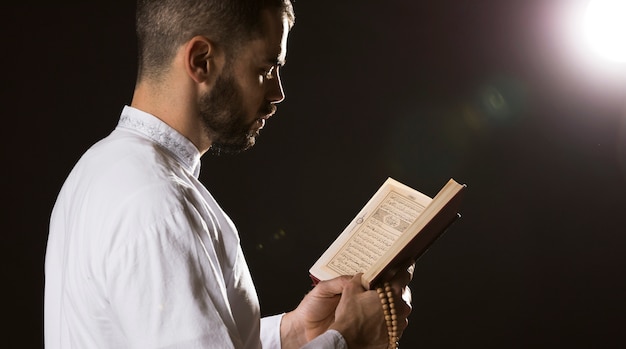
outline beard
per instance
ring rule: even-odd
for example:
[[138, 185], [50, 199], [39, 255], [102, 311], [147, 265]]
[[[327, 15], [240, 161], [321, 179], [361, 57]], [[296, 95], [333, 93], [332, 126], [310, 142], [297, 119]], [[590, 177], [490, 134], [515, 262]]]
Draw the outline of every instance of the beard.
[[[250, 122], [249, 117], [243, 107], [243, 99], [242, 94], [230, 72], [225, 72], [218, 77], [211, 92], [201, 97], [199, 111], [205, 130], [211, 139], [212, 144], [209, 150], [212, 154], [218, 155], [227, 154], [237, 154], [250, 148], [254, 145], [259, 134], [258, 129], [253, 128], [259, 118], [256, 118]], [[259, 113], [259, 117], [274, 113], [276, 108], [274, 105], [268, 103]]]

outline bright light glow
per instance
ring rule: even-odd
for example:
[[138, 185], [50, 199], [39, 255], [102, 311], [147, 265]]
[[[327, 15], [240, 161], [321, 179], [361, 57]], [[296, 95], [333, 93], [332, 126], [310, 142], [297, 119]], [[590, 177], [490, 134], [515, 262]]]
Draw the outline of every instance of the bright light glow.
[[585, 17], [584, 29], [587, 42], [591, 45], [592, 49], [601, 55], [613, 61], [626, 62], [626, 0], [591, 0], [588, 5]]

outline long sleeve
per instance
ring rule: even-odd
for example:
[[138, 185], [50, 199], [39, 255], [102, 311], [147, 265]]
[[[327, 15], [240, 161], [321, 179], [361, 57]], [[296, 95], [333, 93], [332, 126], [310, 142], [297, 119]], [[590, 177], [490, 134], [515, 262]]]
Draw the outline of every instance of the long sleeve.
[[261, 318], [260, 333], [260, 337], [263, 349], [281, 349], [280, 324], [284, 313], [280, 314]]
[[[283, 314], [282, 314], [261, 318], [261, 340], [263, 349], [281, 349], [280, 330], [280, 325]], [[329, 330], [305, 345], [300, 349], [348, 349], [347, 345], [342, 335], [338, 332], [334, 330]]]
[[333, 330], [329, 330], [321, 335], [315, 338], [300, 349], [348, 349], [347, 345], [342, 335], [337, 331]]

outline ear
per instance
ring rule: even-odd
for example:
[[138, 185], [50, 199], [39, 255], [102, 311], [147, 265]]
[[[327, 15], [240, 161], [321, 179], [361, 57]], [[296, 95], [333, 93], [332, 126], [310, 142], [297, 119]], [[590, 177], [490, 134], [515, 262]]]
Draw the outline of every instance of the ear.
[[203, 83], [210, 80], [211, 76], [215, 74], [217, 68], [215, 59], [216, 57], [215, 46], [208, 38], [201, 36], [195, 36], [186, 43], [185, 48], [185, 67], [188, 75], [197, 83]]

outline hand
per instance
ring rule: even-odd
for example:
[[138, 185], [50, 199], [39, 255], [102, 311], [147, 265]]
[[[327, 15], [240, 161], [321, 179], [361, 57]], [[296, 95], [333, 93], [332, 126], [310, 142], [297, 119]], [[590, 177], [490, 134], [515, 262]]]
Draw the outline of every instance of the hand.
[[[388, 334], [379, 297], [376, 291], [366, 291], [361, 285], [361, 273], [353, 277], [344, 276], [321, 282], [306, 295], [297, 308], [284, 316], [281, 323], [281, 339], [283, 349], [294, 348], [299, 348], [314, 338], [331, 328], [340, 332], [348, 343], [350, 348], [386, 348], [388, 343]], [[390, 274], [390, 283], [392, 287], [398, 316], [398, 338], [409, 324], [407, 318], [411, 311], [411, 292], [407, 285], [411, 281], [413, 274], [414, 262], [409, 262]]]
[[284, 315], [281, 324], [281, 340], [283, 349], [292, 348], [298, 348], [329, 329], [334, 329], [341, 333], [350, 348], [386, 348], [388, 341], [387, 329], [384, 320], [383, 312], [379, 297], [375, 290], [367, 291], [361, 286], [361, 273], [353, 277], [343, 276], [318, 283], [304, 298], [295, 310]]
[[387, 348], [388, 342], [388, 335], [387, 328], [385, 323], [380, 299], [377, 292], [373, 290], [366, 291], [361, 285], [361, 274], [357, 274], [345, 286], [335, 313], [335, 322], [329, 327], [340, 332], [343, 336], [347, 343], [349, 348]]
[[333, 279], [319, 282], [304, 298], [295, 310], [285, 314], [281, 322], [281, 339], [283, 349], [292, 348], [299, 348], [314, 338], [328, 330], [330, 326], [335, 320], [335, 311], [340, 301], [341, 295], [344, 291], [346, 285], [350, 284], [352, 277], [348, 276], [344, 276]]
[[[382, 319], [377, 317], [375, 308], [382, 309], [380, 298], [377, 292], [373, 291], [365, 291], [360, 287], [361, 293], [357, 292], [350, 297], [350, 288], [346, 287], [336, 311], [336, 322], [330, 327], [337, 329], [344, 337], [348, 343], [348, 348], [388, 348], [390, 340], [397, 342], [400, 338], [408, 325], [408, 318], [412, 309], [412, 301], [411, 292], [408, 286], [413, 277], [413, 273], [415, 264], [412, 260], [401, 265], [398, 268], [391, 271], [387, 275], [393, 296], [397, 318], [396, 329], [397, 338], [389, 338], [388, 333], [388, 328]], [[375, 292], [374, 309], [374, 313], [368, 314], [358, 312], [366, 309], [363, 305], [346, 307], [348, 314], [353, 315], [352, 319], [348, 320], [348, 329], [343, 329], [339, 328], [342, 319], [340, 314], [345, 300], [347, 305], [355, 299], [364, 298], [371, 292]], [[359, 274], [352, 280], [357, 283], [361, 280]], [[382, 332], [376, 330], [381, 328], [379, 324], [381, 320], [383, 321]], [[353, 333], [354, 329], [359, 329], [361, 332]], [[358, 322], [368, 318], [371, 321]], [[367, 304], [371, 304], [371, 300], [367, 300]]]
[[397, 318], [397, 332], [398, 338], [395, 340], [398, 341], [402, 335], [403, 331], [408, 327], [408, 317], [412, 310], [412, 297], [410, 288], [407, 286], [413, 277], [415, 262], [409, 261], [393, 271], [388, 275], [392, 275], [389, 281], [392, 289]]

